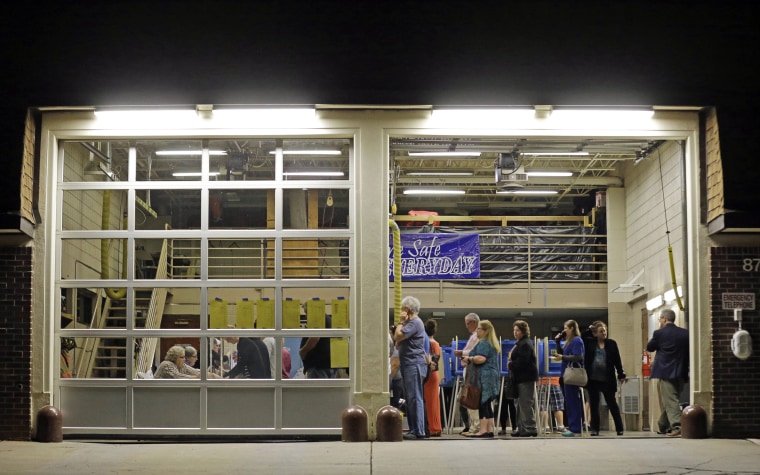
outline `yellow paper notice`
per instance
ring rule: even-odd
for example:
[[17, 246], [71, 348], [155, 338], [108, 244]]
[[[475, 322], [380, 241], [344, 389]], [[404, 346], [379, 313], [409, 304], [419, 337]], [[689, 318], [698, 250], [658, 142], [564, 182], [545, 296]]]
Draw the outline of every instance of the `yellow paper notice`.
[[349, 320], [348, 300], [342, 299], [336, 299], [331, 301], [332, 317], [332, 328], [350, 328]]
[[300, 328], [300, 300], [283, 300], [283, 328]]
[[349, 342], [347, 338], [331, 338], [331, 343], [330, 347], [331, 355], [331, 368], [349, 368]]

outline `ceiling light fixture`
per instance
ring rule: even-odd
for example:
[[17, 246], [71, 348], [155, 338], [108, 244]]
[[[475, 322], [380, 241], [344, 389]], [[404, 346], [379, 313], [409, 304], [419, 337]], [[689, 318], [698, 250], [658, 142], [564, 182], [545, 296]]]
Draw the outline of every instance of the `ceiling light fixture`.
[[646, 301], [645, 305], [648, 311], [649, 310], [650, 311], [658, 308], [663, 305], [663, 299], [661, 295], [658, 295]]
[[405, 176], [417, 176], [421, 177], [426, 176], [471, 176], [475, 173], [471, 172], [408, 172]]
[[481, 155], [481, 152], [465, 151], [428, 151], [426, 152], [409, 152], [408, 154], [409, 156], [430, 157], [478, 157]]
[[588, 156], [590, 152], [578, 151], [573, 152], [521, 152], [522, 155], [527, 156]]
[[465, 190], [445, 189], [439, 189], [428, 188], [424, 189], [410, 189], [404, 190], [403, 194], [406, 195], [460, 195], [465, 194]]
[[284, 120], [313, 119], [316, 115], [315, 108], [311, 107], [293, 107], [271, 108], [223, 108], [214, 107], [213, 112], [214, 118], [241, 120], [255, 120], [262, 119], [270, 121], [273, 120]]
[[[172, 176], [177, 177], [199, 177], [203, 175], [202, 172], [174, 172], [173, 171]], [[217, 176], [221, 174], [218, 172], [209, 172], [208, 175], [211, 176]]]
[[499, 194], [504, 194], [525, 195], [554, 195], [558, 193], [556, 190], [529, 190], [521, 189], [513, 190], [508, 189], [504, 190], [497, 190], [496, 193]]
[[552, 113], [552, 118], [572, 118], [576, 119], [592, 117], [604, 120], [626, 118], [633, 119], [638, 118], [643, 119], [653, 117], [655, 112], [653, 108], [649, 107], [644, 107], [638, 108], [634, 107], [632, 108], [617, 109], [595, 108], [564, 108], [554, 109]]
[[132, 108], [122, 109], [114, 109], [104, 108], [104, 109], [95, 109], [94, 114], [98, 119], [140, 120], [159, 119], [159, 120], [197, 118], [196, 109], [185, 109], [181, 108], [173, 109]]
[[[666, 291], [663, 296], [664, 300], [666, 303], [670, 303], [676, 300], [676, 291], [672, 289], [671, 289], [667, 291]], [[681, 286], [677, 286], [677, 289], [678, 297], [682, 297], [683, 295]]]
[[[338, 150], [282, 150], [283, 155], [340, 155], [343, 153]], [[276, 151], [270, 151], [269, 154], [272, 155], [276, 154]]]
[[341, 171], [303, 171], [301, 172], [283, 172], [283, 176], [304, 176], [327, 177], [341, 177], [345, 175], [345, 173]]
[[[200, 150], [163, 150], [161, 151], [157, 151], [154, 153], [158, 156], [201, 156], [203, 152]], [[209, 150], [209, 155], [218, 156], [227, 155], [227, 152], [223, 150]]]
[[573, 172], [561, 171], [530, 171], [525, 174], [533, 177], [569, 177], [573, 175]]
[[494, 120], [515, 120], [528, 119], [534, 116], [535, 112], [534, 107], [494, 108], [485, 107], [479, 108], [462, 108], [453, 107], [449, 108], [434, 108], [431, 114], [431, 118], [438, 121], [463, 120], [480, 125], [492, 125]]

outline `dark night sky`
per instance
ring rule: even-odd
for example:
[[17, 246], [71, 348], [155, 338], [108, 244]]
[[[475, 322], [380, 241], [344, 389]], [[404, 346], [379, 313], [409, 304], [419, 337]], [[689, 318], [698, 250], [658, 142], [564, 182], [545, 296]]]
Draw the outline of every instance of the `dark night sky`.
[[42, 1], [9, 8], [0, 18], [3, 70], [0, 78], [2, 130], [0, 142], [11, 157], [20, 157], [24, 115], [28, 106], [115, 105], [341, 103], [359, 104], [512, 105], [717, 105], [719, 110], [743, 112], [758, 105], [756, 70], [760, 1], [541, 1], [323, 1], [210, 0], [200, 1]]

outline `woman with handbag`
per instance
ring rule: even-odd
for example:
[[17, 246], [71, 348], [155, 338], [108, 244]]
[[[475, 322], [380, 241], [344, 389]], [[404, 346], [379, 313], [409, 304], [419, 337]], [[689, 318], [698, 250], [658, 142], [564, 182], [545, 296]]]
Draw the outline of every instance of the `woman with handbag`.
[[[565, 407], [567, 420], [567, 430], [561, 434], [566, 437], [573, 437], [581, 434], [582, 415], [584, 410], [581, 398], [582, 387], [587, 383], [583, 381], [570, 378], [570, 373], [575, 373], [577, 369], [583, 370], [585, 348], [580, 332], [578, 324], [575, 320], [569, 320], [565, 322], [563, 332], [557, 336], [557, 353], [553, 360], [562, 362], [562, 375], [564, 386]], [[564, 346], [559, 342], [564, 337]]]
[[602, 322], [596, 321], [588, 331], [584, 331], [585, 347], [585, 363], [588, 373], [588, 388], [590, 407], [590, 436], [598, 436], [600, 427], [600, 415], [599, 411], [600, 401], [599, 394], [603, 394], [608, 407], [614, 421], [617, 435], [623, 435], [624, 431], [622, 418], [615, 396], [617, 389], [618, 380], [625, 381], [626, 376], [623, 370], [621, 358], [617, 343], [613, 340], [607, 338], [607, 326]]
[[462, 361], [466, 364], [475, 366], [468, 369], [468, 373], [477, 372], [477, 384], [481, 391], [480, 407], [478, 408], [480, 421], [480, 431], [470, 437], [481, 438], [494, 438], [494, 425], [493, 402], [499, 395], [500, 386], [499, 355], [500, 346], [492, 324], [487, 320], [480, 320], [476, 330], [479, 340], [477, 344]]
[[534, 403], [535, 399], [535, 384], [538, 379], [538, 369], [536, 353], [530, 337], [530, 329], [528, 323], [522, 320], [516, 320], [513, 325], [513, 333], [516, 343], [510, 354], [508, 365], [509, 373], [517, 387], [517, 396], [516, 400], [517, 408], [517, 434], [513, 431], [513, 436], [522, 437], [536, 437], [537, 433], [535, 409]]

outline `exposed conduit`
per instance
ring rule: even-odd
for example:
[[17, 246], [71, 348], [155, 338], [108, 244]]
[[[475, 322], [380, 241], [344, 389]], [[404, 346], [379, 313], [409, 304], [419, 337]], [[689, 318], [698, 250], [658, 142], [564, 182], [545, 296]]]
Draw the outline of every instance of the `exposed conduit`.
[[392, 228], [393, 234], [393, 242], [394, 260], [393, 264], [394, 282], [394, 323], [398, 324], [400, 320], [401, 311], [402, 291], [401, 250], [400, 230], [395, 220], [389, 219], [389, 227]]
[[[101, 239], [101, 278], [105, 280], [110, 279], [109, 258], [109, 252], [111, 239]], [[102, 204], [102, 215], [101, 230], [108, 230], [110, 223], [110, 208], [111, 190], [104, 190]], [[106, 295], [113, 300], [122, 300], [126, 295], [126, 288], [105, 288]], [[126, 259], [126, 249], [124, 249], [124, 255]], [[127, 243], [125, 239], [124, 243], [125, 247]]]

